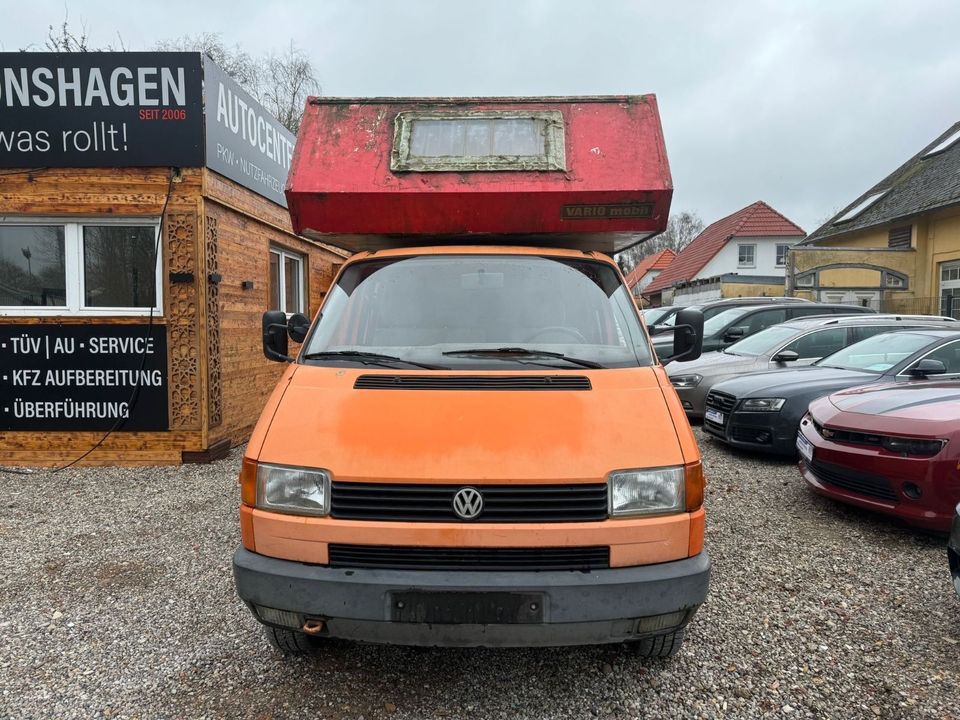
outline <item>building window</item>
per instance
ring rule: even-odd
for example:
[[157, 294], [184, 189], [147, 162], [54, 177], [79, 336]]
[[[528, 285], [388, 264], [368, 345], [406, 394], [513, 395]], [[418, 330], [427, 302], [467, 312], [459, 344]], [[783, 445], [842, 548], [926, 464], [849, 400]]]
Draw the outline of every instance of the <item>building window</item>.
[[391, 170], [396, 171], [534, 171], [565, 170], [564, 128], [562, 114], [555, 110], [524, 111], [520, 110], [500, 111], [442, 112], [400, 112], [396, 119], [393, 150], [391, 156]]
[[16, 220], [0, 224], [0, 315], [144, 315], [161, 313], [161, 264], [157, 258], [159, 223], [155, 221], [133, 220], [99, 220], [89, 224], [78, 222]]
[[911, 248], [912, 225], [899, 228], [891, 229], [888, 234], [888, 248]]
[[305, 312], [304, 299], [304, 286], [303, 257], [288, 250], [276, 248], [271, 248], [269, 254], [270, 265], [269, 288], [271, 310], [281, 310], [288, 314]]
[[787, 244], [776, 244], [776, 267], [785, 267], [787, 259], [787, 255], [791, 245]]
[[795, 287], [813, 287], [815, 284], [815, 276], [812, 272], [804, 275], [799, 275], [795, 277]]
[[745, 268], [750, 268], [755, 267], [756, 244], [738, 244], [738, 267]]

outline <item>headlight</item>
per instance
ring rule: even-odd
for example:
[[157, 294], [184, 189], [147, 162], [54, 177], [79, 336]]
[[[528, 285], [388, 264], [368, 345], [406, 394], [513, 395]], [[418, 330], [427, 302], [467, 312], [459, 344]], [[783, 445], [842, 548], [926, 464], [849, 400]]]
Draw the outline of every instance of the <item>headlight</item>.
[[684, 489], [685, 485], [685, 475], [683, 466], [615, 471], [609, 475], [610, 508], [611, 516], [635, 515], [674, 512], [679, 512], [685, 509]]
[[786, 401], [786, 398], [752, 398], [744, 400], [739, 409], [745, 412], [775, 412], [780, 410]]
[[675, 388], [690, 388], [695, 387], [702, 381], [702, 376], [698, 374], [688, 374], [684, 375], [670, 376], [670, 381]]
[[260, 463], [257, 467], [257, 507], [268, 510], [293, 514], [320, 515], [328, 515], [330, 502], [330, 477], [326, 470], [301, 468]]
[[903, 455], [907, 455], [931, 457], [939, 453], [946, 443], [946, 440], [937, 439], [933, 440], [895, 437], [891, 437], [887, 436], [882, 439], [881, 443], [884, 448], [891, 452]]

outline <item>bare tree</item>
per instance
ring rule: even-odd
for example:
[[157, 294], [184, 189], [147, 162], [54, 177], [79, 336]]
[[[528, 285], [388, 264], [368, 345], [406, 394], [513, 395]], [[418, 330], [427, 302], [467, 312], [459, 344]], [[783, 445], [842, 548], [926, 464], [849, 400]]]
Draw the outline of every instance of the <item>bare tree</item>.
[[633, 269], [643, 258], [666, 249], [679, 253], [703, 231], [704, 223], [696, 212], [684, 211], [670, 216], [666, 230], [659, 235], [619, 254], [617, 260], [625, 274]]
[[306, 54], [291, 41], [285, 52], [279, 55], [272, 53], [262, 61], [257, 84], [252, 92], [258, 99], [283, 125], [296, 134], [302, 118], [307, 96], [320, 94], [320, 86], [310, 61]]
[[307, 96], [320, 93], [320, 87], [311, 63], [305, 52], [291, 42], [287, 50], [280, 54], [273, 53], [259, 58], [253, 57], [237, 45], [231, 47], [226, 45], [218, 33], [202, 33], [193, 36], [185, 35], [175, 39], [156, 43], [155, 49], [169, 51], [198, 51], [210, 56], [226, 73], [244, 87], [270, 112], [286, 127], [294, 133], [298, 131]]

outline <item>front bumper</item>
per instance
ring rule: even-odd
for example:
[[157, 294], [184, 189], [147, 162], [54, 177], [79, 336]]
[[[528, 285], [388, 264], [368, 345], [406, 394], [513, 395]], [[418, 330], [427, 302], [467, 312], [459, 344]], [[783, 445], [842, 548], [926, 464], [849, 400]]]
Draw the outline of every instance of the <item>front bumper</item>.
[[795, 455], [796, 422], [785, 419], [780, 412], [753, 412], [747, 413], [735, 411], [725, 415], [725, 421], [722, 425], [705, 419], [702, 427], [704, 431], [733, 447], [757, 452], [788, 456]]
[[[233, 562], [237, 593], [263, 623], [257, 607], [287, 611], [292, 630], [308, 619], [324, 621], [324, 635], [359, 641], [424, 646], [558, 646], [622, 642], [672, 631], [686, 624], [707, 595], [711, 563], [706, 551], [686, 559], [652, 565], [587, 571], [499, 571], [483, 572], [407, 570], [340, 569], [271, 558], [239, 548]], [[498, 624], [450, 624], [395, 621], [395, 593], [436, 593], [439, 602], [455, 593], [490, 594], [517, 593], [537, 595], [540, 605], [536, 621]]]

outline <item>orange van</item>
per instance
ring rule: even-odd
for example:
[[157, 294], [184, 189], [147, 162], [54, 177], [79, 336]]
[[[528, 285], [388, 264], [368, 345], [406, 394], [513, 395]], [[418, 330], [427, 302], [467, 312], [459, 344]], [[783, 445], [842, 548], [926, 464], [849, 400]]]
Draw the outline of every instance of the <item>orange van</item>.
[[[248, 442], [241, 471], [241, 546], [233, 560], [237, 591], [276, 646], [289, 653], [311, 651], [327, 638], [434, 646], [545, 646], [628, 642], [645, 656], [666, 657], [678, 650], [687, 624], [706, 597], [711, 563], [704, 547], [704, 474], [692, 430], [610, 251], [664, 229], [672, 191], [654, 98], [642, 98], [310, 100], [304, 118], [286, 191], [295, 230], [307, 236], [342, 233], [330, 242], [358, 251], [343, 265], [315, 318], [267, 311], [262, 322], [266, 357], [289, 364]], [[700, 354], [703, 318], [695, 309], [677, 313], [674, 353], [690, 360]], [[300, 344], [291, 358], [289, 338]]]

